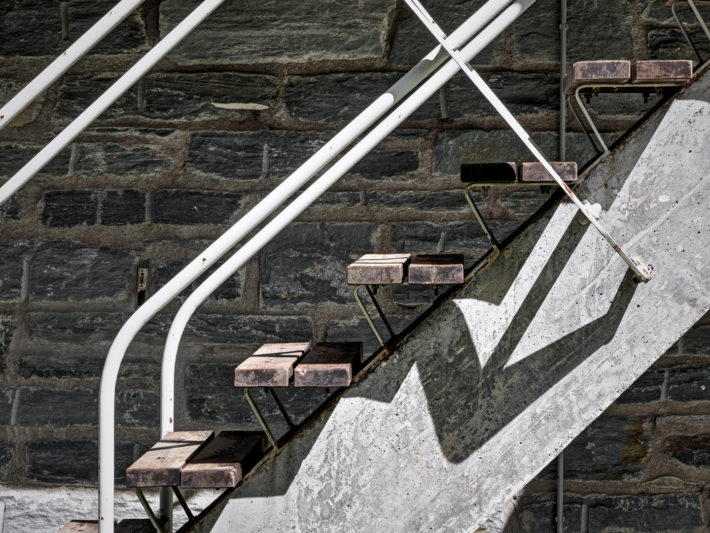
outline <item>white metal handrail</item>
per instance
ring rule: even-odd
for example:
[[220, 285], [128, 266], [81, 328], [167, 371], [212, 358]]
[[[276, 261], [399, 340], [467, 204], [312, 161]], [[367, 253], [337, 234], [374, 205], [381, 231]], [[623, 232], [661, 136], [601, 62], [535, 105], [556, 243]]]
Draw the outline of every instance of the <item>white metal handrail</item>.
[[[102, 533], [112, 531], [113, 527], [114, 466], [114, 413], [115, 389], [120, 363], [130, 343], [141, 328], [158, 312], [249, 232], [295, 192], [304, 183], [400, 100], [419, 83], [445, 61], [448, 56], [437, 47], [411, 71], [311, 158], [291, 176], [194, 260], [132, 315], [120, 330], [109, 351], [102, 375], [100, 391], [99, 436], [99, 499], [100, 529]], [[450, 37], [451, 41], [462, 44], [489, 23], [512, 0], [490, 0], [475, 15], [470, 18]], [[455, 74], [458, 70], [454, 62], [450, 60], [434, 76], [446, 69], [446, 79], [436, 86], [429, 83], [430, 91], [405, 113], [401, 112], [402, 106], [390, 116], [401, 118], [381, 138], [385, 136], [439, 89], [441, 85]], [[484, 39], [475, 39], [467, 49], [476, 51], [471, 57], [494, 39], [503, 30], [491, 30], [491, 26], [503, 20], [499, 17], [478, 36], [486, 35]], [[509, 21], [504, 27], [510, 23], [536, 0], [518, 0], [507, 11]], [[378, 140], [365, 149], [348, 167], [353, 165], [377, 144]], [[367, 138], [372, 139], [372, 132]]]
[[14, 175], [0, 187], [0, 205], [4, 204], [12, 195], [36, 174], [63, 149], [81, 133], [100, 115], [107, 109], [135, 83], [139, 80], [159, 61], [188, 35], [199, 24], [226, 0], [204, 0], [201, 4], [197, 7], [95, 101]]
[[117, 4], [49, 65], [15, 96], [0, 109], [0, 130], [6, 126], [41, 94], [90, 50], [141, 4], [145, 0], [122, 0]]

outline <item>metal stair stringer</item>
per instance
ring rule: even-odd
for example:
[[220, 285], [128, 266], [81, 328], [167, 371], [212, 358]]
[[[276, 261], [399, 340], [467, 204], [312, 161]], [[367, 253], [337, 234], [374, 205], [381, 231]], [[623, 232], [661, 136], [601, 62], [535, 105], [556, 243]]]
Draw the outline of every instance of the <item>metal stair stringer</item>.
[[267, 531], [284, 530], [401, 531], [440, 530], [475, 531], [521, 489], [695, 323], [710, 309], [706, 267], [710, 260], [710, 224], [705, 207], [710, 201], [710, 178], [705, 140], [710, 138], [710, 74], [705, 70], [688, 89], [668, 104], [587, 174], [580, 190], [601, 202], [608, 226], [627, 248], [653, 258], [653, 279], [647, 284], [636, 283], [628, 269], [568, 201], [555, 206], [414, 329], [401, 345], [316, 418], [300, 434], [248, 477], [245, 483], [203, 516], [197, 531]]

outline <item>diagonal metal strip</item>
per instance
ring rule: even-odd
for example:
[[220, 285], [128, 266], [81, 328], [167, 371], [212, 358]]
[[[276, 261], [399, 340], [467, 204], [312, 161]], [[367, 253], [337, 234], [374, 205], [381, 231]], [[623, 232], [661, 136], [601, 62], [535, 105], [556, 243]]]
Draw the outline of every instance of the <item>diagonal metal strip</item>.
[[593, 206], [586, 202], [581, 201], [553, 168], [527, 132], [480, 76], [461, 56], [458, 50], [446, 42], [447, 37], [435, 21], [418, 0], [404, 0], [412, 10], [462, 70], [508, 124], [578, 208], [632, 270], [639, 281], [648, 282], [651, 277], [649, 269], [640, 261], [629, 257], [612, 236], [599, 222], [597, 216], [592, 212]]

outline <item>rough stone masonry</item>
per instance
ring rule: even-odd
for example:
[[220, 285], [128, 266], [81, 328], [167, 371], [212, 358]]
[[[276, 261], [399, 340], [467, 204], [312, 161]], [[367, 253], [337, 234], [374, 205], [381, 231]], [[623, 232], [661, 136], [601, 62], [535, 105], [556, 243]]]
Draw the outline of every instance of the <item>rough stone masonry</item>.
[[[101, 367], [112, 338], [137, 304], [137, 268], [149, 269], [148, 297], [235, 221], [436, 44], [400, 0], [229, 1], [43, 170], [0, 213], [0, 477], [9, 525], [22, 517], [12, 490], [39, 489], [50, 500], [67, 486], [96, 486], [97, 396]], [[457, 252], [471, 265], [486, 249], [486, 240], [465, 203], [457, 175], [462, 162], [529, 161], [523, 147], [464, 77], [457, 77], [216, 293], [190, 322], [178, 362], [177, 428], [256, 428], [256, 421], [231, 383], [232, 369], [262, 342], [363, 340], [369, 352], [377, 346], [345, 283], [345, 266], [364, 252]], [[705, 387], [710, 385], [710, 322], [706, 317], [568, 449], [566, 475], [570, 515], [599, 508], [594, 528], [627, 527], [629, 531], [674, 531], [675, 515], [692, 512], [709, 524], [710, 408]], [[0, 177], [9, 177], [194, 7], [181, 0], [150, 0], [0, 134]], [[559, 3], [541, 0], [473, 62], [552, 160], [558, 156]], [[692, 58], [662, 0], [569, 0], [569, 60], [602, 59]], [[114, 4], [106, 0], [65, 1], [68, 35], [63, 35], [60, 1], [12, 0], [0, 4], [0, 102], [5, 102]], [[178, 301], [153, 320], [132, 346], [122, 368], [117, 401], [117, 475], [158, 437], [158, 380], [162, 344]], [[477, 196], [496, 236], [508, 235], [540, 207], [549, 195], [533, 187]], [[554, 465], [531, 484], [516, 507], [520, 525], [530, 531], [551, 530], [554, 511]], [[641, 97], [599, 96], [590, 102], [600, 127], [611, 141], [657, 101], [653, 94], [646, 104]], [[433, 292], [396, 289], [378, 295], [397, 328], [403, 328], [433, 300]], [[426, 4], [448, 32], [476, 10], [482, 1], [436, 0]], [[570, 121], [567, 157], [583, 165], [594, 155], [582, 132]], [[286, 397], [291, 412], [302, 419], [327, 396], [321, 391]], [[48, 510], [39, 530], [52, 528], [75, 516], [72, 508]], [[660, 506], [663, 517], [648, 525], [642, 518]], [[641, 518], [619, 521], [620, 514]]]

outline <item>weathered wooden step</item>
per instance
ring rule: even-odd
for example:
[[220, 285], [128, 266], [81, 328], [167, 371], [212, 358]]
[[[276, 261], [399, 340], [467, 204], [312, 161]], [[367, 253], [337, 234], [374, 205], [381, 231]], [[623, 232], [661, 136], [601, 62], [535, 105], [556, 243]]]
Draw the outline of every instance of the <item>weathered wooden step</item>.
[[[118, 523], [114, 528], [114, 533], [155, 533], [155, 529], [148, 518], [144, 519], [125, 519]], [[57, 533], [99, 533], [98, 523], [95, 519], [91, 521], [72, 521], [64, 525]]]
[[198, 450], [213, 437], [213, 431], [183, 431], [169, 433], [127, 469], [126, 474], [126, 486], [131, 487], [140, 487], [179, 486], [181, 469]]
[[366, 254], [347, 267], [347, 283], [353, 285], [366, 285], [399, 284], [403, 282], [406, 273], [405, 268], [412, 255], [406, 254]]
[[180, 486], [192, 488], [229, 488], [234, 487], [241, 481], [243, 474], [251, 469], [260, 458], [266, 446], [265, 434], [261, 432], [224, 431], [201, 448], [181, 469], [181, 475]]
[[[521, 182], [554, 182], [553, 178], [546, 170], [540, 162], [526, 162], [521, 165]], [[562, 179], [567, 182], [576, 182], [578, 169], [576, 162], [551, 162], [550, 164]]]
[[345, 387], [350, 385], [353, 375], [359, 368], [362, 357], [362, 343], [319, 343], [304, 357], [294, 370], [294, 386], [299, 387]]
[[485, 163], [465, 164], [461, 165], [461, 181], [465, 183], [515, 183], [517, 180], [517, 167], [515, 162], [498, 162], [494, 163]]
[[411, 261], [408, 268], [408, 280], [409, 284], [427, 285], [442, 285], [459, 284], [463, 283], [464, 279], [463, 256], [459, 254], [443, 254], [439, 255], [422, 255], [414, 256]]
[[630, 80], [631, 76], [631, 62], [627, 60], [603, 60], [601, 61], [582, 61], [575, 63], [570, 71], [566, 76], [563, 82], [563, 87], [566, 94], [572, 94], [577, 87], [586, 84], [607, 84], [624, 83]]
[[301, 342], [299, 343], [284, 343], [264, 344], [251, 356], [240, 364], [235, 370], [235, 387], [285, 387], [289, 385], [295, 363], [310, 349], [310, 342]]
[[688, 60], [642, 60], [637, 62], [633, 65], [632, 72], [632, 82], [639, 83], [681, 83], [687, 81], [692, 77], [693, 71], [692, 61]]

